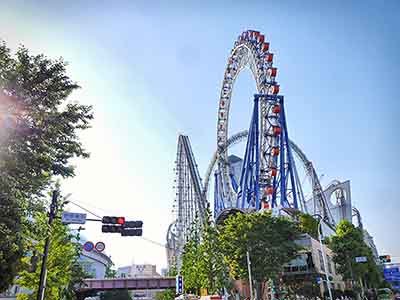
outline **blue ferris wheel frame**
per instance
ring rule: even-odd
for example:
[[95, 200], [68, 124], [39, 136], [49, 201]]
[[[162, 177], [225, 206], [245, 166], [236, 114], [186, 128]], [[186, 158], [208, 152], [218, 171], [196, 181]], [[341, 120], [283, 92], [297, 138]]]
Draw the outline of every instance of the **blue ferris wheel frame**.
[[[217, 217], [222, 210], [232, 208], [257, 211], [261, 210], [263, 201], [262, 190], [268, 185], [260, 179], [260, 168], [261, 164], [260, 141], [259, 114], [260, 101], [266, 101], [272, 104], [278, 104], [281, 108], [279, 115], [279, 123], [281, 127], [281, 131], [279, 135], [279, 143], [280, 153], [276, 158], [276, 164], [279, 168], [278, 176], [273, 179], [272, 184], [273, 192], [270, 201], [271, 208], [279, 207], [299, 209], [298, 199], [298, 189], [296, 183], [297, 172], [295, 170], [295, 164], [290, 146], [284, 107], [284, 97], [280, 95], [275, 95], [255, 94], [253, 111], [248, 135], [239, 184], [236, 183], [233, 174], [230, 174], [232, 185], [237, 196], [236, 201], [232, 201], [233, 207], [228, 207], [225, 200], [229, 195], [224, 189], [223, 177], [219, 171], [215, 173], [214, 196], [214, 216]], [[292, 201], [287, 198], [291, 193]]]

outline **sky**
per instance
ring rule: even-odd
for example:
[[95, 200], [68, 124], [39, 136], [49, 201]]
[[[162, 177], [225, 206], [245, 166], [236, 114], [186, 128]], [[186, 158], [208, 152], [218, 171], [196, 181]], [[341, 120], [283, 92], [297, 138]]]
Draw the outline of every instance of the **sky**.
[[[374, 238], [380, 253], [400, 257], [400, 243], [397, 231], [400, 208], [398, 192], [400, 177], [399, 146], [400, 80], [400, 1], [233, 1], [82, 1], [41, 1], [3, 0], [0, 4], [0, 37], [14, 50], [22, 43], [34, 54], [42, 53], [52, 58], [62, 57], [69, 62], [68, 73], [82, 88], [70, 97], [84, 104], [93, 105], [95, 118], [91, 129], [81, 134], [82, 141], [92, 157], [86, 161], [75, 160], [77, 176], [63, 183], [64, 194], [72, 193], [70, 199], [99, 215], [121, 215], [131, 219], [144, 221], [144, 237], [157, 243], [152, 243], [141, 238], [102, 234], [99, 222], [86, 223], [84, 234], [89, 241], [105, 241], [106, 251], [118, 267], [132, 263], [154, 263], [160, 268], [166, 266], [165, 249], [160, 245], [165, 243], [166, 230], [172, 219], [174, 168], [178, 133], [188, 134], [201, 174], [204, 174], [216, 145], [216, 122], [219, 94], [227, 59], [236, 37], [244, 30], [254, 29], [264, 33], [271, 46], [282, 94], [285, 98], [289, 136], [299, 145], [316, 167], [318, 174], [324, 174], [321, 184], [326, 185], [335, 179], [350, 180], [353, 204], [361, 211], [364, 225]], [[234, 90], [229, 130], [231, 134], [248, 128], [255, 85], [249, 72], [240, 75]], [[69, 204], [69, 210], [80, 212], [79, 208]]]

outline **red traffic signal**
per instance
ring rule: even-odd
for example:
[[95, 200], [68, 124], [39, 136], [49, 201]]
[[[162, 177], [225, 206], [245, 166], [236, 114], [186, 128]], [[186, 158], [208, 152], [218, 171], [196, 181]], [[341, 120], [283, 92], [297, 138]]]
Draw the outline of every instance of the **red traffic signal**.
[[381, 255], [383, 256], [379, 256], [379, 261], [380, 259], [381, 263], [390, 263], [391, 261], [391, 256], [389, 255]]
[[102, 219], [102, 223], [105, 224], [115, 224], [124, 225], [125, 223], [125, 217], [120, 217], [108, 216], [104, 216]]

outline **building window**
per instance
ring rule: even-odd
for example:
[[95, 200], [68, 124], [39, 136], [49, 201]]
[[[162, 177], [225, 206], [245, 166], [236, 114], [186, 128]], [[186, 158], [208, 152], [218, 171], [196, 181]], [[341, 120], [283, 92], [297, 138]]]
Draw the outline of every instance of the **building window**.
[[332, 270], [332, 264], [331, 257], [329, 256], [327, 256], [327, 260], [328, 268], [329, 273], [331, 274], [333, 273]]
[[321, 250], [318, 250], [319, 255], [320, 269], [325, 272], [325, 267], [323, 261], [323, 256]]

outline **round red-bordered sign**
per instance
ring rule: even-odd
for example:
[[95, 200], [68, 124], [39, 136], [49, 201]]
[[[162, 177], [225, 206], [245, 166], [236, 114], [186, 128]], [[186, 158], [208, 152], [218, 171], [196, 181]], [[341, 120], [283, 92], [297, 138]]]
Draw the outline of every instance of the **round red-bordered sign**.
[[99, 252], [100, 252], [104, 251], [105, 247], [105, 243], [104, 243], [100, 241], [95, 244], [95, 249]]

